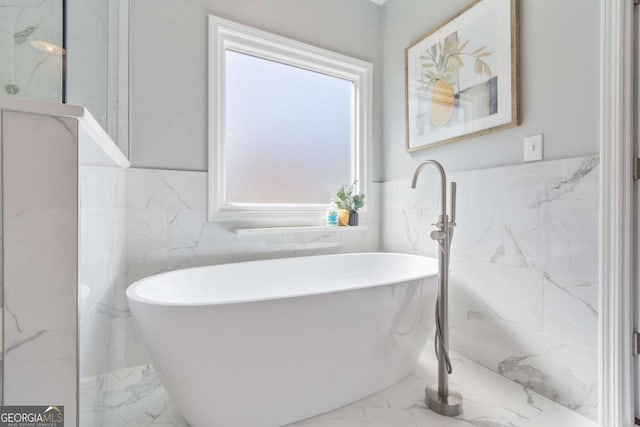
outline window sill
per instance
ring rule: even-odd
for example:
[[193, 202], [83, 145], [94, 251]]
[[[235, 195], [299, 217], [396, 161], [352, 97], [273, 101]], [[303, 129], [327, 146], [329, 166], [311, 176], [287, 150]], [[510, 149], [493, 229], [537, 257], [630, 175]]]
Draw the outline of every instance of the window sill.
[[366, 224], [361, 226], [302, 226], [280, 227], [249, 228], [237, 228], [233, 229], [234, 234], [242, 236], [245, 235], [266, 235], [271, 234], [294, 233], [317, 232], [331, 232], [335, 231], [340, 232], [361, 231], [368, 230]]

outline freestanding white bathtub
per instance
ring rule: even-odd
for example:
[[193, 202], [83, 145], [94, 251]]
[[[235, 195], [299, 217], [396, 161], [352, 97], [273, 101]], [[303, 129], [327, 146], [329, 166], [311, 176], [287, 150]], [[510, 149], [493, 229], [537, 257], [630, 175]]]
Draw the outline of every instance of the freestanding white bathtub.
[[131, 285], [126, 291], [131, 312], [143, 343], [160, 378], [177, 407], [192, 427], [271, 427], [280, 426], [340, 407], [374, 393], [400, 380], [412, 371], [434, 327], [434, 313], [437, 290], [437, 262], [433, 259], [410, 255], [379, 253], [318, 256], [237, 263], [179, 270], [146, 278]]

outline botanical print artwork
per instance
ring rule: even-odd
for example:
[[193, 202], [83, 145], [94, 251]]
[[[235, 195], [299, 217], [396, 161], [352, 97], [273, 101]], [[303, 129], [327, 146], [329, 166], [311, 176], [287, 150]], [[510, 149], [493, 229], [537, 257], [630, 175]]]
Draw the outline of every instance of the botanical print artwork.
[[[425, 126], [442, 127], [497, 113], [497, 88], [495, 84], [496, 80], [487, 61], [493, 53], [484, 46], [471, 50], [469, 39], [461, 43], [456, 31], [441, 41], [424, 50], [420, 58], [422, 75], [420, 79], [421, 89], [425, 98], [425, 102], [429, 107], [429, 115], [423, 114], [417, 125], [418, 134], [423, 134]], [[461, 90], [460, 83], [460, 69], [465, 67], [465, 58], [467, 67], [472, 67], [476, 75], [486, 76], [486, 81]]]
[[517, 33], [516, 29], [517, 5], [516, 0], [480, 0], [463, 13], [413, 45], [406, 49], [407, 150], [411, 151], [518, 124], [517, 97]]

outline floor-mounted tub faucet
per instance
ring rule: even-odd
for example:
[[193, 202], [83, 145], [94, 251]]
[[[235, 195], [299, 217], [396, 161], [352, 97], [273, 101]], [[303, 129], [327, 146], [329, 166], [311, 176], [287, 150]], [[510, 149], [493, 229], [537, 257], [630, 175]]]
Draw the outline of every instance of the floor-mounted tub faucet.
[[447, 182], [445, 170], [441, 164], [434, 160], [427, 160], [418, 167], [413, 176], [411, 188], [415, 189], [418, 177], [423, 168], [428, 165], [433, 165], [439, 170], [441, 179], [441, 213], [436, 224], [432, 224], [437, 228], [429, 236], [438, 243], [439, 275], [439, 291], [436, 306], [436, 325], [435, 348], [438, 361], [438, 388], [427, 387], [425, 391], [426, 396], [425, 400], [428, 407], [436, 413], [446, 416], [456, 416], [462, 412], [462, 394], [449, 390], [448, 381], [448, 376], [452, 371], [449, 355], [448, 336], [448, 279], [451, 242], [455, 225], [456, 209], [456, 183], [451, 181], [451, 220], [447, 214], [446, 193]]

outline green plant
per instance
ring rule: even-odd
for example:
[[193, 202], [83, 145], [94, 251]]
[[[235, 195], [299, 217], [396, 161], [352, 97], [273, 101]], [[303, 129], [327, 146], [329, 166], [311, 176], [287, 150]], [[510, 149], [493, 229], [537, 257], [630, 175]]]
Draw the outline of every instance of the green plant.
[[350, 185], [344, 185], [340, 187], [336, 194], [336, 204], [338, 208], [347, 210], [351, 212], [356, 212], [364, 206], [364, 202], [365, 196], [363, 193], [356, 193], [357, 185], [357, 180]]
[[442, 80], [448, 83], [453, 84], [455, 80], [455, 76], [459, 68], [464, 66], [463, 56], [470, 56], [474, 61], [474, 70], [476, 74], [485, 74], [491, 78], [492, 72], [490, 68], [483, 58], [490, 56], [493, 52], [488, 52], [484, 46], [469, 52], [464, 51], [470, 40], [460, 43], [457, 33], [452, 33], [443, 40], [426, 49], [420, 57], [422, 61], [422, 89], [427, 90], [436, 80]]

